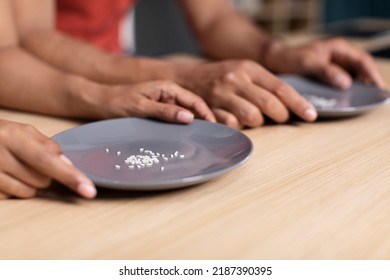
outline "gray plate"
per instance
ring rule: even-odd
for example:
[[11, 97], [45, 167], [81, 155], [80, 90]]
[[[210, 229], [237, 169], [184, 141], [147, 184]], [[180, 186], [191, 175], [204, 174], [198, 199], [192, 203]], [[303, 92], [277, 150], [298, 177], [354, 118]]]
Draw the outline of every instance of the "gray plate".
[[[152, 120], [133, 118], [124, 118], [95, 122], [70, 129], [54, 136], [53, 139], [60, 143], [65, 155], [98, 186], [117, 189], [138, 190], [155, 190], [172, 189], [201, 183], [223, 174], [233, 169], [248, 159], [253, 147], [251, 140], [242, 133], [223, 125], [197, 120], [189, 125], [171, 124]], [[132, 155], [140, 160], [142, 155], [146, 161], [145, 167], [140, 164], [125, 162]]]
[[294, 88], [310, 102], [314, 105], [318, 112], [319, 117], [339, 117], [350, 116], [360, 114], [372, 109], [390, 102], [390, 93], [387, 91], [379, 89], [377, 87], [366, 85], [356, 82], [347, 90], [340, 90], [301, 76], [291, 75], [281, 75], [280, 78]]

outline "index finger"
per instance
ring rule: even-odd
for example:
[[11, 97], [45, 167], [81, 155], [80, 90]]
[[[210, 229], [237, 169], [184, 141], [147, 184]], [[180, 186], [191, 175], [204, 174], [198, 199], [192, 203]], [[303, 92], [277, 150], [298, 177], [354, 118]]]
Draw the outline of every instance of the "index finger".
[[212, 111], [203, 99], [197, 95], [183, 88], [176, 87], [181, 91], [176, 94], [177, 103], [185, 108], [190, 109], [197, 116], [205, 120], [211, 121], [212, 122], [216, 122], [216, 119]]
[[96, 196], [96, 189], [93, 183], [80, 171], [71, 164], [71, 161], [62, 154], [57, 144], [51, 140], [47, 140], [43, 143], [30, 141], [28, 148], [21, 146], [14, 149], [15, 155], [38, 172], [51, 178], [63, 184], [77, 193], [86, 198], [92, 198]]
[[282, 81], [264, 69], [259, 68], [262, 70], [254, 74], [252, 71], [252, 78], [254, 83], [263, 88], [267, 90], [273, 94], [289, 109], [295, 114], [301, 118], [306, 121], [311, 122], [315, 121], [317, 117], [317, 112], [312, 104], [308, 101], [294, 89], [286, 83]]
[[350, 68], [355, 71], [357, 75], [361, 77], [365, 80], [371, 81], [371, 82], [379, 87], [384, 88], [385, 84], [379, 71], [372, 57], [368, 53], [349, 44], [343, 40], [339, 40], [335, 39], [337, 43], [329, 44], [332, 52], [332, 59], [334, 63], [338, 63], [345, 67]]

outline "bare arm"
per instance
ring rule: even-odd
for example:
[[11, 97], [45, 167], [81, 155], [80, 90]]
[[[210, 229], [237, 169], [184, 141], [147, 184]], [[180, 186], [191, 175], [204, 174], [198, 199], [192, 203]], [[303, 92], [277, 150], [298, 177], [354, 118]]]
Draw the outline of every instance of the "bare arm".
[[79, 115], [76, 108], [72, 105], [73, 102], [71, 94], [74, 76], [60, 74], [55, 70], [39, 62], [33, 57], [17, 47], [12, 48], [4, 49], [0, 51], [0, 86], [1, 90], [0, 99], [0, 105], [4, 107], [29, 111], [52, 115], [70, 117]]
[[62, 117], [74, 117], [90, 119], [100, 119], [131, 116], [148, 117], [153, 117], [173, 122], [190, 123], [196, 117], [212, 121], [216, 120], [210, 110], [202, 99], [190, 92], [168, 81], [159, 81], [130, 85], [110, 86], [92, 82], [85, 78], [61, 72], [49, 66], [17, 47], [11, 47], [0, 51], [0, 106]]
[[[71, 114], [71, 109], [68, 105], [67, 98], [68, 85], [72, 83], [72, 77], [68, 75], [63, 75], [50, 67], [36, 60], [36, 59], [19, 48], [17, 34], [12, 15], [12, 2], [8, 0], [1, 0], [0, 3], [0, 97], [0, 106], [56, 115], [66, 115]], [[48, 98], [49, 93], [51, 98]], [[42, 106], [44, 100], [44, 106]]]
[[[149, 116], [187, 123], [192, 121], [194, 115], [182, 107], [191, 108], [199, 116], [213, 121], [213, 116], [211, 112], [200, 98], [174, 84], [166, 82], [147, 83], [128, 87], [111, 87], [91, 82], [84, 78], [66, 74], [42, 62], [19, 47], [17, 35], [13, 19], [11, 0], [0, 0], [0, 106], [48, 114], [52, 115], [95, 118], [104, 118], [136, 114], [140, 116]], [[52, 180], [57, 180], [86, 198], [93, 198], [96, 194], [96, 190], [92, 182], [71, 164], [69, 160], [62, 153], [58, 144], [43, 135], [31, 126], [0, 120], [0, 199], [11, 197], [29, 198], [35, 196], [40, 189], [47, 188]]]
[[258, 62], [261, 58], [262, 46], [270, 40], [268, 35], [249, 21], [232, 6], [229, 1], [223, 0], [215, 0], [211, 1], [207, 0], [178, 0], [193, 32], [201, 44], [203, 50], [206, 54], [218, 59], [239, 58], [250, 59]]
[[36, 56], [50, 64], [55, 66], [60, 69], [84, 76], [94, 81], [113, 84], [121, 84], [145, 81], [159, 79], [164, 79], [175, 80], [176, 70], [174, 64], [159, 60], [147, 58], [135, 57], [125, 57], [121, 55], [108, 53], [97, 48], [85, 42], [62, 33], [55, 30], [55, 0], [14, 0], [16, 11], [16, 15], [17, 27], [20, 34], [22, 46]]
[[[94, 119], [131, 116], [154, 117], [169, 121], [185, 123], [191, 122], [194, 116], [208, 120], [214, 121], [214, 116], [204, 102], [197, 96], [171, 83], [164, 81], [135, 85], [112, 86], [100, 84], [74, 74], [67, 73], [44, 62], [36, 56], [19, 47], [16, 35], [16, 29], [11, 14], [15, 14], [18, 18], [19, 25], [27, 26], [24, 32], [29, 32], [29, 26], [23, 24], [29, 21], [30, 14], [25, 12], [24, 17], [17, 13], [8, 12], [15, 6], [9, 7], [16, 1], [1, 0], [4, 6], [2, 10], [4, 15], [1, 19], [4, 23], [0, 27], [0, 31], [4, 31], [0, 47], [0, 86], [2, 90], [0, 94], [0, 106], [58, 116]], [[42, 26], [44, 21], [37, 20], [37, 26]], [[39, 7], [44, 14], [45, 7]], [[21, 1], [26, 4], [34, 1]], [[62, 53], [45, 50], [49, 53]], [[31, 8], [26, 5], [22, 8]], [[52, 21], [48, 17], [47, 22]], [[39, 45], [47, 45], [40, 42]], [[8, 21], [5, 25], [6, 18]]]
[[[19, 31], [21, 35], [22, 46], [35, 56], [58, 68], [95, 81], [110, 84], [121, 84], [160, 78], [172, 80], [202, 97], [214, 111], [218, 121], [236, 127], [248, 126], [252, 127], [261, 125], [264, 119], [263, 114], [268, 116], [278, 122], [285, 122], [288, 118], [288, 109], [307, 121], [312, 121], [317, 117], [313, 107], [291, 88], [279, 81], [259, 65], [249, 61], [229, 61], [216, 63], [184, 64], [144, 58], [125, 57], [106, 53], [86, 43], [55, 31], [54, 24], [54, 0], [14, 0]], [[254, 59], [258, 54], [258, 48], [250, 46], [245, 49], [243, 44], [238, 44], [246, 55], [239, 56], [236, 48], [229, 49], [236, 54], [227, 53], [226, 56], [241, 57], [249, 56]], [[257, 39], [259, 45], [263, 38], [254, 27], [237, 15], [240, 21], [248, 31], [246, 35]], [[224, 21], [215, 26], [215, 33], [223, 27]], [[209, 21], [218, 14], [214, 13], [207, 17]], [[123, 107], [123, 102], [116, 102], [119, 108]], [[226, 28], [221, 37], [228, 36]], [[222, 51], [222, 45], [218, 45], [217, 52]], [[230, 8], [223, 15], [234, 11]], [[200, 1], [204, 4], [214, 1]], [[212, 9], [219, 8], [213, 4]], [[126, 107], [120, 113], [126, 112]], [[204, 9], [197, 9], [198, 13]], [[183, 94], [176, 94], [177, 98]], [[215, 1], [221, 4], [225, 2]], [[115, 98], [109, 101], [115, 102]], [[163, 112], [166, 110], [157, 110]]]
[[4, 48], [16, 46], [18, 42], [17, 34], [15, 26], [13, 23], [12, 13], [10, 13], [11, 9], [12, 9], [11, 4], [9, 0], [0, 0], [0, 35], [1, 33], [0, 42], [0, 48]]
[[278, 73], [294, 73], [304, 75], [313, 75], [336, 87], [346, 88], [350, 86], [353, 76], [366, 83], [371, 83], [383, 87], [384, 83], [378, 70], [369, 54], [341, 39], [336, 39], [316, 41], [303, 46], [291, 47], [280, 42], [272, 40], [259, 28], [235, 11], [228, 0], [196, 0], [179, 0], [194, 32], [201, 43], [205, 52], [209, 55], [216, 58], [247, 58], [258, 62], [271, 71]]
[[[35, 196], [38, 190], [48, 187], [52, 179], [59, 181], [86, 198], [93, 198], [96, 194], [96, 190], [91, 181], [77, 169], [71, 165], [69, 160], [63, 155], [57, 143], [43, 135], [31, 126], [0, 120], [0, 199], [11, 197], [17, 197], [26, 198]], [[11, 1], [7, 0], [0, 0], [0, 104], [9, 103], [17, 106], [26, 107], [21, 103], [30, 104], [35, 108], [38, 101], [23, 92], [16, 91], [19, 88], [14, 88], [14, 84], [32, 84], [41, 82], [34, 76], [28, 76], [26, 80], [18, 80], [19, 72], [23, 72], [23, 65], [15, 66], [24, 60], [19, 60], [17, 47], [18, 41], [12, 15]], [[14, 73], [15, 68], [20, 71]], [[43, 71], [44, 75], [49, 73]]]

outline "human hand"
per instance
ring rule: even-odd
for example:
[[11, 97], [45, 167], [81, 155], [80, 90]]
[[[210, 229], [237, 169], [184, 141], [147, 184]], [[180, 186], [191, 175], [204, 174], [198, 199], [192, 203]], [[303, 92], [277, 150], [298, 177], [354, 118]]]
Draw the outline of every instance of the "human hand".
[[127, 116], [144, 117], [151, 117], [160, 119], [171, 122], [184, 123], [191, 123], [195, 117], [209, 121], [214, 122], [216, 121], [214, 114], [202, 98], [183, 88], [170, 81], [151, 81], [132, 85], [104, 86], [100, 95], [103, 101], [100, 109], [100, 118], [123, 117]]
[[222, 62], [199, 64], [195, 64], [181, 71], [182, 75], [180, 78], [183, 85], [203, 97], [212, 109], [218, 121], [235, 128], [241, 128], [245, 126], [252, 127], [263, 125], [265, 115], [278, 123], [285, 123], [289, 118], [289, 110], [306, 121], [310, 122], [316, 120], [317, 114], [313, 106], [304, 98], [291, 87], [282, 81], [255, 62], [247, 60], [231, 60]]
[[96, 194], [96, 189], [91, 181], [71, 164], [70, 160], [63, 155], [58, 144], [54, 141], [42, 134], [32, 126], [8, 121], [0, 120], [0, 199], [9, 197], [28, 198], [34, 197], [40, 189], [48, 188], [52, 180], [58, 181], [82, 196], [86, 198], [93, 198]]
[[369, 84], [373, 84], [381, 88], [385, 86], [381, 76], [371, 56], [364, 51], [352, 45], [342, 38], [334, 38], [315, 41], [298, 47], [289, 47], [277, 42], [271, 43], [263, 57], [263, 65], [273, 72], [280, 73], [290, 73], [314, 76], [331, 85], [340, 88], [345, 89], [351, 86], [353, 77], [362, 82]]

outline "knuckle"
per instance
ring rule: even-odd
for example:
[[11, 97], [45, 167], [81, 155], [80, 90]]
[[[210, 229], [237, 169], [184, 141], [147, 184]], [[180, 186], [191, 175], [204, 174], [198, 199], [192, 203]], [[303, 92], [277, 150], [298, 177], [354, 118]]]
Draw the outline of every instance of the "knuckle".
[[238, 122], [237, 118], [236, 118], [232, 115], [227, 115], [229, 116], [225, 116], [223, 123], [228, 126], [234, 128], [239, 129], [241, 128], [241, 124]]
[[150, 107], [151, 102], [158, 104], [156, 105], [162, 104], [155, 100], [153, 99], [151, 100], [143, 98], [141, 99], [142, 98], [138, 99], [126, 109], [126, 115], [141, 117], [148, 117], [152, 116], [152, 110]]
[[170, 93], [173, 91], [178, 90], [178, 88], [179, 86], [175, 83], [171, 81], [167, 80], [159, 80], [155, 82], [153, 87], [155, 91], [156, 90], [159, 90], [164, 91]]
[[273, 112], [277, 110], [279, 106], [278, 102], [273, 98], [267, 98], [263, 103], [263, 111], [268, 112]]
[[238, 74], [237, 73], [248, 71], [248, 70], [253, 68], [257, 64], [251, 60], [247, 59], [239, 59], [237, 60], [233, 60], [227, 61], [222, 64], [223, 66], [223, 68], [226, 73], [231, 72]]
[[365, 53], [362, 53], [362, 54], [358, 62], [360, 66], [371, 65], [374, 63], [372, 57], [369, 55]]
[[29, 124], [20, 124], [22, 125], [22, 129], [28, 132], [33, 133], [37, 132], [37, 129], [33, 126]]
[[240, 60], [237, 64], [238, 68], [243, 70], [247, 70], [247, 69], [252, 67], [256, 64], [252, 61], [247, 59], [242, 59], [244, 60]]
[[195, 99], [193, 102], [191, 107], [193, 110], [200, 111], [207, 109], [208, 107], [205, 101], [201, 99]]
[[77, 172], [73, 171], [70, 171], [66, 172], [62, 173], [64, 174], [59, 175], [55, 178], [54, 179], [61, 184], [70, 188], [74, 190], [76, 190], [78, 185], [79, 185], [79, 180], [77, 176]]
[[332, 44], [339, 45], [343, 45], [347, 44], [347, 41], [343, 38], [338, 36], [330, 39], [329, 38], [329, 42]]
[[273, 91], [276, 96], [280, 98], [284, 98], [287, 97], [288, 93], [290, 90], [290, 86], [287, 84], [279, 80], [277, 80], [273, 86]]
[[2, 144], [3, 142], [3, 146], [6, 139], [7, 139], [6, 132], [1, 130], [0, 131], [0, 140]]
[[40, 168], [45, 169], [51, 165], [52, 164], [52, 160], [53, 158], [52, 154], [48, 153], [40, 153], [36, 156], [35, 160], [35, 164], [40, 167]]
[[27, 124], [21, 124], [20, 127], [22, 129], [13, 131], [16, 133], [25, 133], [32, 136], [35, 136], [40, 133], [38, 131], [34, 126]]
[[11, 123], [7, 123], [1, 127], [0, 132], [0, 139], [5, 140], [15, 139], [20, 136], [23, 136], [23, 134], [32, 134], [37, 132], [37, 131], [33, 126], [28, 124], [13, 123], [9, 122]]
[[50, 139], [47, 139], [45, 145], [47, 150], [49, 151], [57, 154], [61, 152], [61, 148], [59, 144], [56, 142]]
[[225, 73], [222, 77], [222, 81], [223, 83], [232, 84], [236, 82], [237, 80], [237, 73], [234, 71], [229, 71]]
[[194, 94], [191, 94], [191, 97], [194, 103], [201, 104], [206, 104], [205, 100], [199, 96]]
[[263, 111], [276, 122], [279, 123], [284, 123], [288, 121], [289, 117], [288, 111], [285, 108], [278, 100], [272, 98], [265, 101]]
[[135, 102], [133, 104], [138, 108], [142, 110], [144, 110], [147, 106], [148, 100], [143, 98], [142, 99], [140, 98], [133, 101]]
[[255, 107], [254, 106], [250, 106], [243, 111], [241, 115], [242, 115], [241, 117], [244, 123], [245, 123], [251, 126], [257, 126], [261, 124], [261, 119], [259, 110]]
[[10, 138], [10, 133], [9, 129], [5, 128], [7, 127], [2, 127], [0, 130], [0, 140], [2, 140], [2, 142], [3, 142], [8, 139]]
[[229, 94], [227, 89], [226, 91], [226, 88], [221, 86], [215, 85], [212, 89], [210, 93], [211, 93], [209, 97], [207, 98], [209, 103], [214, 104], [214, 105], [223, 102], [224, 99], [225, 101], [226, 96], [230, 95]]
[[170, 115], [171, 110], [169, 110], [169, 106], [160, 103], [158, 107], [158, 115], [163, 118], [167, 118], [171, 116]]

